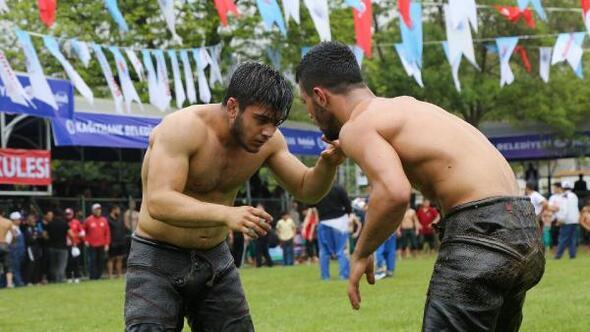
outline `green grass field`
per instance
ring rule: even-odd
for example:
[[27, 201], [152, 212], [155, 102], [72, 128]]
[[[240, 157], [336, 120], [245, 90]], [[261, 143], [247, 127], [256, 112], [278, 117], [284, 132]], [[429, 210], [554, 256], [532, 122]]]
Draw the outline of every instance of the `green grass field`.
[[[350, 308], [346, 294], [346, 281], [321, 282], [317, 265], [285, 268], [281, 267], [260, 269], [246, 268], [241, 273], [256, 328], [258, 332], [301, 331], [307, 332], [318, 331], [419, 331], [427, 286], [434, 260], [434, 256], [399, 261], [395, 277], [377, 282], [375, 286], [362, 285], [363, 304], [360, 312], [353, 312]], [[123, 331], [123, 314], [124, 282], [119, 280], [78, 283], [0, 290], [0, 331], [6, 332], [19, 331]], [[590, 255], [580, 254], [576, 260], [548, 261], [545, 276], [539, 285], [529, 293], [524, 310], [524, 320], [521, 331], [590, 331]], [[331, 263], [334, 273], [337, 264]]]

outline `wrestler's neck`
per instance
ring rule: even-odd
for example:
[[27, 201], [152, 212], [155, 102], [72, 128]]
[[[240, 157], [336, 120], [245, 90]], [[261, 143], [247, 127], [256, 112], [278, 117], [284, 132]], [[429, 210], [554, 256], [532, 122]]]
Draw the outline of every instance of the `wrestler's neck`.
[[377, 98], [369, 88], [364, 87], [362, 88], [355, 88], [342, 95], [336, 95], [332, 102], [333, 104], [334, 114], [339, 122], [346, 123], [352, 116], [353, 118], [363, 112], [368, 104]]

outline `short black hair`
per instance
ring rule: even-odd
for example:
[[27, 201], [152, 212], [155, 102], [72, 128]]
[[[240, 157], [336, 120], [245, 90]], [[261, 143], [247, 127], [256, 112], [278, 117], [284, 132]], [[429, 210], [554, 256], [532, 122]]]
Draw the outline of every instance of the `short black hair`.
[[224, 98], [222, 103], [225, 107], [230, 97], [234, 98], [239, 102], [241, 112], [248, 106], [255, 105], [267, 108], [275, 114], [275, 125], [279, 125], [287, 119], [293, 102], [293, 93], [292, 88], [285, 78], [277, 71], [271, 67], [267, 65], [252, 62], [248, 62], [241, 65], [236, 69], [232, 76]]
[[537, 188], [536, 183], [529, 181], [527, 182], [526, 183], [526, 188], [532, 190], [537, 190]]
[[323, 42], [312, 48], [302, 59], [296, 70], [296, 82], [302, 85], [307, 94], [311, 94], [314, 86], [321, 86], [328, 89], [336, 93], [346, 92], [352, 85], [364, 85], [361, 71], [355, 56], [348, 46], [338, 42]]

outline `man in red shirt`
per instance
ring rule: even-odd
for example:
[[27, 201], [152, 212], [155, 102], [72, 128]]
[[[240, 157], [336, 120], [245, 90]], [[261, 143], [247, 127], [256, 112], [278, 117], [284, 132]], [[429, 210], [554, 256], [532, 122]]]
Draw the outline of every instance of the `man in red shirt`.
[[440, 215], [436, 209], [431, 206], [431, 202], [425, 198], [422, 203], [420, 207], [417, 211], [417, 216], [421, 225], [420, 236], [422, 245], [427, 242], [430, 250], [436, 250], [438, 247], [438, 242], [436, 236], [432, 227], [432, 224], [438, 223], [440, 219]]
[[90, 264], [89, 268], [90, 278], [92, 280], [100, 279], [105, 267], [106, 252], [108, 252], [111, 239], [109, 225], [107, 219], [101, 215], [102, 211], [101, 205], [97, 203], [92, 205], [92, 214], [85, 219], [84, 228], [86, 234], [85, 243], [89, 250]]
[[66, 271], [66, 275], [69, 283], [74, 282], [79, 284], [80, 272], [80, 263], [81, 255], [80, 257], [81, 246], [85, 233], [82, 223], [75, 217], [73, 209], [67, 208], [65, 211], [66, 220], [69, 226], [69, 230], [67, 235], [68, 257], [68, 261]]

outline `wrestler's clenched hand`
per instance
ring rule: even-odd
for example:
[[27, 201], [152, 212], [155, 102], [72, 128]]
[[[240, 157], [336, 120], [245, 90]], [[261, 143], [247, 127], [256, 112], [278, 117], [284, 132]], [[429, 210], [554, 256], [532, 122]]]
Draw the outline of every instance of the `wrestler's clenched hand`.
[[249, 206], [241, 206], [239, 207], [232, 207], [226, 218], [226, 225], [233, 231], [241, 232], [250, 237], [255, 239], [266, 234], [271, 229], [270, 222], [273, 218], [268, 213], [260, 209]]

